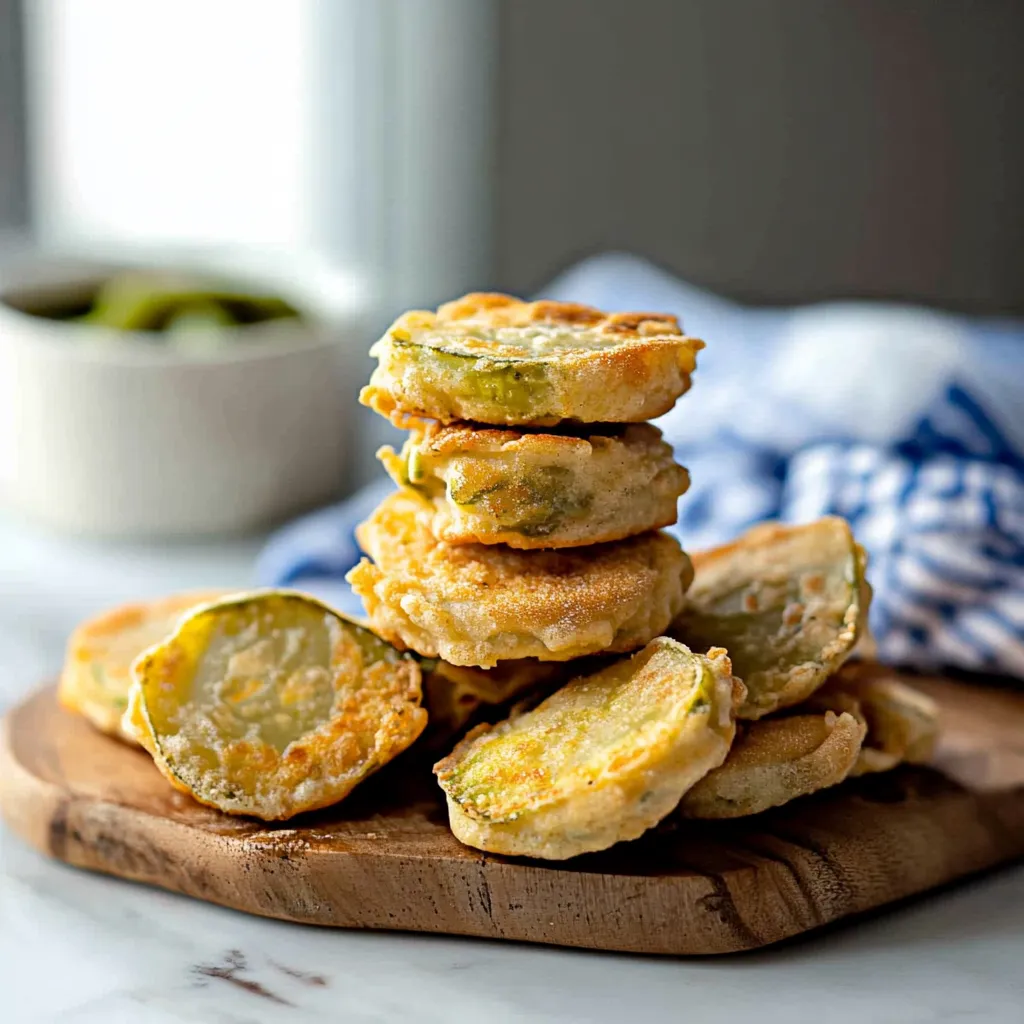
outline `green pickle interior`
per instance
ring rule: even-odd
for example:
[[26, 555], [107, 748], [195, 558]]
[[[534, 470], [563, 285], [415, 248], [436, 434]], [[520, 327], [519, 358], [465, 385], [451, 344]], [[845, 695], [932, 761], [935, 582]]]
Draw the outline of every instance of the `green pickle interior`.
[[707, 714], [711, 708], [716, 680], [703, 662], [680, 651], [654, 647], [636, 656], [622, 659], [598, 673], [572, 681], [538, 707], [483, 737], [461, 763], [446, 787], [453, 798], [472, 809], [477, 816], [487, 819], [486, 806], [491, 794], [522, 789], [538, 793], [570, 779], [582, 780], [599, 778], [611, 764], [632, 762], [645, 748], [649, 739], [664, 730], [669, 708], [678, 706], [685, 691], [682, 714]]
[[576, 475], [567, 467], [554, 465], [533, 467], [519, 478], [504, 476], [495, 484], [476, 490], [463, 485], [457, 480], [449, 480], [449, 495], [455, 503], [464, 506], [484, 505], [502, 527], [529, 537], [545, 537], [556, 531], [568, 520], [578, 519], [586, 515], [594, 499], [591, 492], [576, 485]]
[[419, 365], [445, 381], [445, 391], [464, 401], [491, 405], [509, 414], [535, 419], [546, 417], [551, 395], [551, 387], [546, 368], [540, 360], [512, 360], [457, 353], [449, 350], [400, 341], [393, 338], [393, 344], [406, 350]]
[[[161, 715], [157, 693], [158, 717], [193, 748], [206, 748], [212, 754], [221, 743], [237, 740], [261, 741], [280, 752], [330, 718], [337, 696], [371, 663], [397, 657], [394, 649], [370, 632], [345, 621], [324, 608], [301, 599], [264, 598], [210, 610], [188, 624], [167, 650], [168, 671], [163, 678], [173, 677], [174, 698]], [[187, 703], [191, 713], [183, 717], [176, 709]]]
[[[570, 468], [559, 465], [537, 465], [515, 472], [506, 472], [485, 457], [467, 461], [466, 471], [457, 469], [448, 476], [447, 498], [462, 509], [478, 509], [494, 520], [495, 525], [528, 537], [543, 537], [552, 534], [567, 522], [584, 518], [590, 511], [595, 497], [590, 489], [579, 484], [578, 477]], [[410, 445], [403, 453], [401, 476], [404, 483], [429, 498], [441, 498], [445, 493], [445, 484], [437, 477], [432, 475], [421, 454]]]
[[793, 672], [824, 677], [845, 654], [848, 647], [836, 644], [858, 599], [858, 569], [854, 546], [840, 534], [831, 550], [794, 550], [792, 545], [779, 543], [778, 563], [771, 567], [722, 573], [723, 583], [703, 589], [699, 572], [690, 607], [675, 621], [670, 632], [696, 651], [719, 645], [727, 647], [736, 675], [744, 680], [749, 692], [740, 717], [775, 707], [776, 692], [787, 685]]

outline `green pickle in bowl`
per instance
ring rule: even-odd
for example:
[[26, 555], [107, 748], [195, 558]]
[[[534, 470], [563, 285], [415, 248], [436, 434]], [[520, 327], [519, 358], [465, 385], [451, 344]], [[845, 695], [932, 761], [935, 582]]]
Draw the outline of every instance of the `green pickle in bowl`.
[[283, 298], [244, 289], [230, 282], [185, 272], [149, 270], [128, 270], [111, 276], [102, 283], [92, 297], [90, 309], [74, 318], [79, 322], [122, 332], [140, 332], [154, 335], [153, 341], [176, 339], [192, 334], [220, 334], [224, 328], [241, 327], [282, 319], [302, 320], [300, 312]]

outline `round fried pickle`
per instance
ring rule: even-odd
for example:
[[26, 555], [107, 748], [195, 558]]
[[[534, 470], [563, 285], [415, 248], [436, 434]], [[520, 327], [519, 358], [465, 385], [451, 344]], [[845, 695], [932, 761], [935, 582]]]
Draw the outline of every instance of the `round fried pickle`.
[[421, 676], [418, 662], [311, 597], [288, 591], [266, 591], [238, 595], [195, 611], [164, 641], [140, 655], [131, 668], [135, 678], [125, 722], [171, 783], [200, 802], [229, 813], [276, 821], [338, 802], [362, 780], [410, 746], [426, 725], [427, 713], [421, 706]]
[[397, 484], [414, 489], [433, 505], [430, 529], [444, 543], [503, 543], [518, 549], [575, 547], [617, 540], [675, 523], [677, 500], [689, 484], [688, 472], [674, 462], [672, 450], [655, 427], [644, 424], [582, 436], [544, 432], [472, 427], [460, 424], [428, 431], [417, 431], [406, 441], [400, 455], [387, 446], [377, 454]]
[[100, 731], [132, 743], [136, 742], [134, 736], [122, 729], [122, 718], [127, 707], [132, 680], [130, 666], [138, 654], [172, 632], [177, 622], [192, 608], [225, 595], [226, 591], [203, 591], [123, 605], [105, 612], [79, 625], [69, 639], [65, 662], [59, 682], [58, 695], [62, 706], [84, 716]]
[[741, 724], [735, 743], [722, 766], [710, 772], [685, 794], [680, 806], [681, 813], [687, 817], [710, 819], [731, 818], [752, 815], [844, 781], [856, 765], [866, 730], [865, 722], [849, 711], [839, 713], [829, 710], [819, 714], [797, 714]]
[[466, 420], [485, 424], [549, 426], [568, 420], [593, 423], [639, 423], [666, 413], [689, 387], [702, 341], [684, 335], [675, 316], [647, 313], [607, 313], [582, 305], [549, 301], [527, 303], [505, 295], [475, 293], [441, 306], [437, 311], [412, 311], [401, 316], [369, 352], [380, 361], [359, 401], [398, 422], [407, 416], [424, 417], [444, 423]]
[[747, 686], [748, 696], [737, 717], [753, 720], [806, 699], [848, 658], [866, 625], [869, 590], [862, 579], [866, 557], [856, 543], [845, 519], [825, 517], [805, 526], [770, 524], [755, 527], [733, 543], [693, 555], [695, 576], [684, 611], [673, 623], [669, 633], [698, 651], [719, 645], [728, 649], [735, 671]]
[[872, 662], [858, 662], [847, 664], [815, 694], [814, 699], [833, 704], [843, 697], [855, 701], [867, 723], [867, 737], [851, 776], [890, 770], [901, 763], [926, 764], [932, 759], [938, 735], [938, 707], [932, 699], [899, 679], [885, 666]]
[[549, 859], [564, 859], [638, 837], [672, 811], [688, 788], [724, 761], [735, 733], [733, 710], [744, 689], [732, 676], [728, 657], [719, 649], [700, 656], [668, 638], [659, 636], [633, 657], [619, 660], [599, 672], [573, 680], [532, 710], [494, 726], [482, 726], [470, 733], [434, 770], [447, 799], [451, 829], [461, 842], [484, 851]]
[[493, 667], [498, 661], [534, 657], [544, 661], [562, 661], [599, 652], [627, 652], [640, 647], [662, 632], [682, 606], [685, 589], [692, 576], [689, 560], [672, 537], [659, 532], [578, 551], [516, 551], [503, 546], [468, 545], [452, 546], [437, 542], [426, 523], [433, 509], [416, 495], [403, 490], [388, 497], [357, 530], [357, 540], [373, 561], [363, 559], [346, 577], [364, 601], [372, 628], [391, 643], [458, 665]]

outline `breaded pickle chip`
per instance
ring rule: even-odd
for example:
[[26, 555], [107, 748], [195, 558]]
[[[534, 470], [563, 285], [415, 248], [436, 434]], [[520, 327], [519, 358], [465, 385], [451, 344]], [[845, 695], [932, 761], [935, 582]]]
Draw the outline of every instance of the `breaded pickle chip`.
[[736, 740], [723, 765], [709, 773], [685, 794], [679, 808], [686, 817], [710, 819], [732, 818], [755, 814], [841, 782], [851, 773], [857, 763], [866, 729], [863, 719], [848, 711], [836, 712], [829, 710], [816, 714], [798, 714], [741, 724]]
[[405, 416], [424, 417], [447, 423], [465, 420], [488, 424], [550, 426], [565, 420], [594, 423], [639, 423], [667, 412], [688, 388], [703, 341], [684, 335], [675, 316], [647, 313], [607, 313], [582, 305], [550, 301], [528, 303], [506, 295], [475, 293], [441, 306], [437, 311], [411, 311], [399, 318], [369, 351], [379, 362], [359, 400], [387, 417], [398, 420]]
[[857, 543], [857, 569], [860, 581], [859, 601], [860, 605], [860, 620], [858, 624], [858, 635], [852, 656], [867, 661], [874, 661], [877, 656], [877, 643], [870, 627], [869, 614], [873, 593], [873, 588], [866, 578], [866, 574], [869, 558], [867, 551], [861, 545]]
[[206, 591], [182, 594], [154, 600], [123, 605], [105, 612], [79, 625], [70, 636], [57, 694], [63, 706], [84, 716], [100, 731], [134, 743], [135, 738], [120, 728], [132, 681], [130, 667], [137, 655], [172, 632], [179, 619], [193, 607], [223, 596], [226, 591]]
[[866, 624], [868, 591], [863, 582], [864, 554], [855, 543], [847, 521], [837, 517], [825, 517], [805, 526], [766, 524], [754, 528], [733, 543], [694, 555], [695, 577], [683, 612], [673, 623], [670, 633], [697, 651], [718, 645], [728, 649], [735, 671], [747, 686], [748, 696], [737, 717], [755, 720], [776, 710], [800, 703], [830, 676], [850, 654]]
[[867, 724], [867, 737], [852, 776], [889, 770], [902, 763], [925, 764], [932, 759], [938, 735], [938, 707], [931, 698], [898, 679], [885, 666], [869, 662], [848, 663], [814, 695], [814, 700], [835, 705], [844, 696], [855, 703]]
[[451, 739], [464, 729], [478, 713], [488, 708], [497, 708], [569, 680], [575, 663], [559, 662], [540, 662], [534, 659], [505, 661], [490, 669], [451, 665], [439, 660], [426, 672], [423, 682], [423, 702], [430, 716], [425, 737], [434, 746]]
[[638, 837], [672, 811], [688, 788], [724, 761], [735, 733], [733, 709], [744, 688], [732, 677], [728, 657], [719, 649], [699, 656], [671, 639], [660, 636], [631, 658], [622, 659], [595, 674], [574, 679], [533, 710], [498, 724], [475, 729], [434, 769], [447, 800], [452, 831], [461, 842], [485, 851], [550, 859], [564, 859]]
[[574, 547], [617, 540], [675, 523], [677, 499], [690, 484], [687, 471], [675, 463], [672, 451], [657, 429], [644, 423], [584, 436], [505, 429], [477, 428], [460, 424], [412, 434], [399, 455], [387, 446], [377, 454], [396, 483], [414, 489], [432, 504], [431, 532], [446, 544], [503, 543], [518, 549]]
[[277, 821], [340, 801], [365, 777], [406, 749], [421, 733], [428, 717], [421, 705], [421, 677], [419, 663], [311, 597], [287, 591], [242, 594], [201, 608], [181, 622], [174, 634], [136, 659], [127, 723], [173, 785], [201, 802], [229, 813]]
[[533, 657], [543, 661], [563, 661], [598, 652], [625, 652], [637, 649], [662, 632], [682, 606], [685, 588], [692, 577], [689, 560], [672, 537], [658, 532], [580, 551], [516, 551], [503, 546], [468, 545], [450, 546], [437, 542], [424, 520], [433, 512], [430, 505], [411, 492], [401, 491], [389, 496], [357, 530], [357, 540], [373, 561], [364, 559], [346, 577], [364, 601], [372, 628], [391, 643], [457, 665], [492, 667], [500, 661]]

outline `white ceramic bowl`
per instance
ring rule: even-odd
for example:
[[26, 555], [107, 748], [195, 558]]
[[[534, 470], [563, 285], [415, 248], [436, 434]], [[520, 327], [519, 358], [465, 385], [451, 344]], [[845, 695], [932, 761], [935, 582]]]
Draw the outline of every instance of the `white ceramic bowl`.
[[304, 326], [285, 320], [226, 330], [246, 333], [246, 338], [228, 339], [211, 354], [197, 357], [115, 331], [96, 339], [96, 327], [35, 316], [26, 311], [89, 294], [111, 267], [52, 261], [8, 274], [0, 287], [0, 496], [27, 516], [71, 532], [131, 538], [224, 533], [257, 527], [338, 496], [345, 480], [347, 414], [356, 390], [347, 372], [348, 353], [365, 349], [357, 313], [319, 318], [308, 298], [287, 287], [277, 289], [311, 317]]

